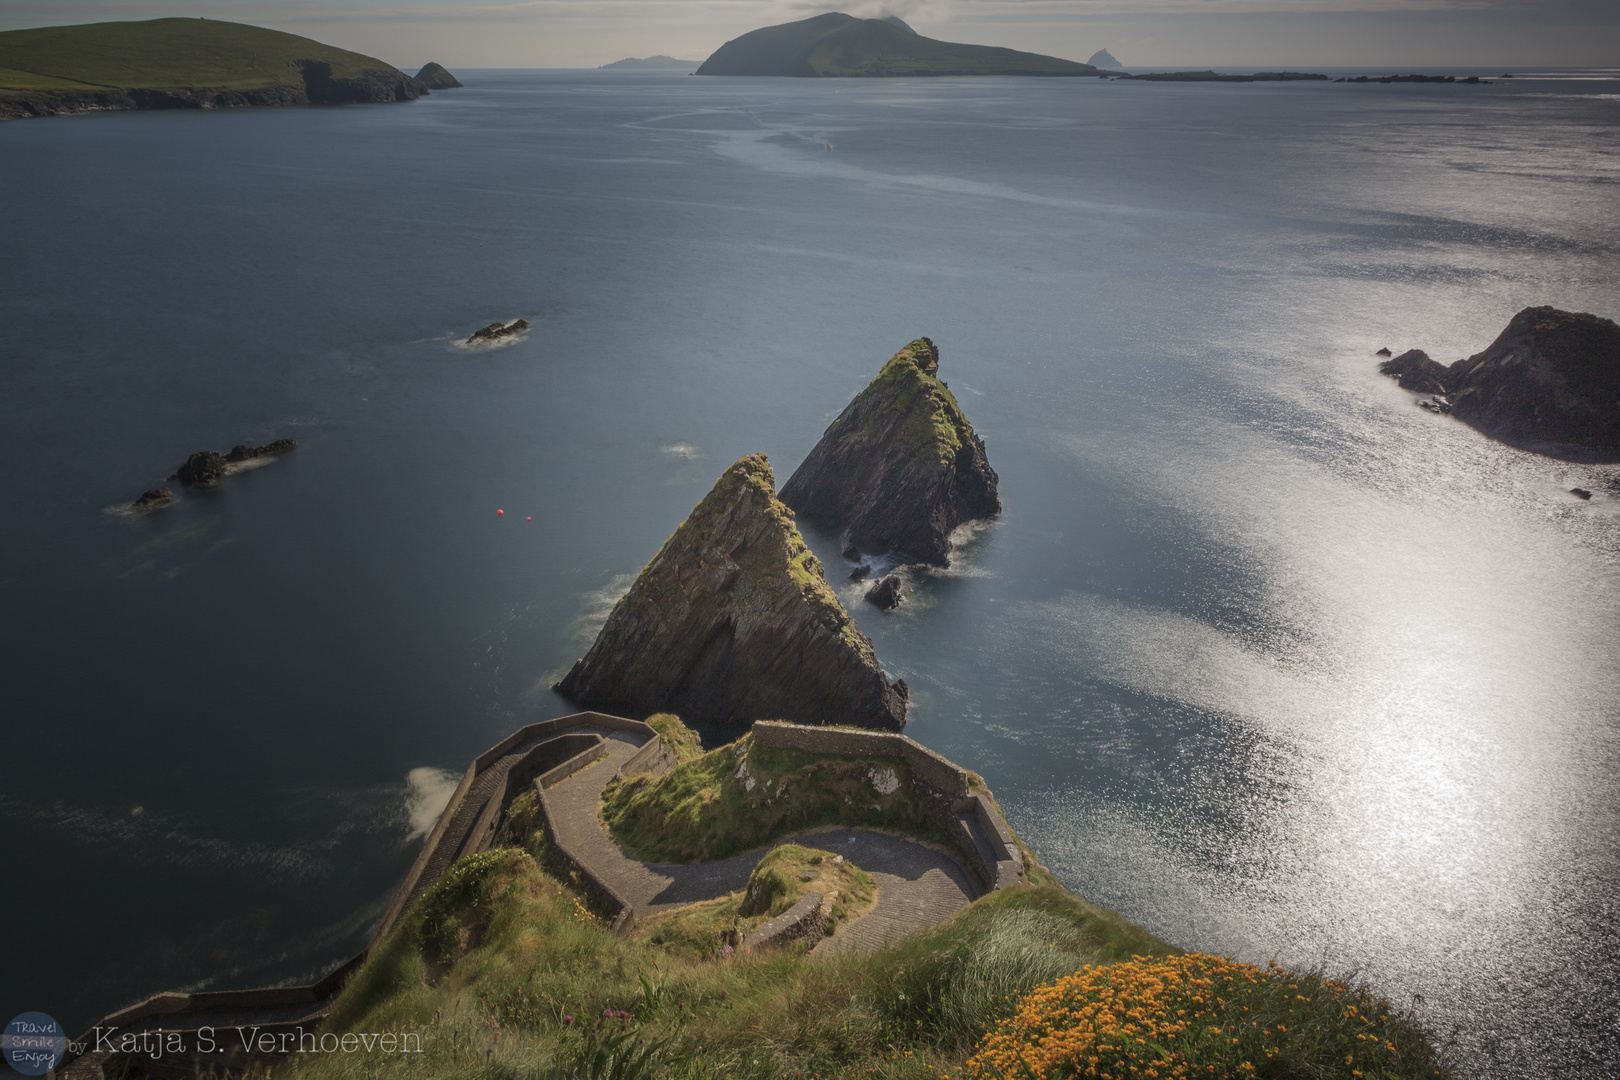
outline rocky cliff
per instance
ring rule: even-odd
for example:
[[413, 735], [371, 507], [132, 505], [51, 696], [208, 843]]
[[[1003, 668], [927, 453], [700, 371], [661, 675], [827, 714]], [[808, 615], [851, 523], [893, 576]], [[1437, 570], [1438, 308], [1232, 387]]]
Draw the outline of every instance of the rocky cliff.
[[997, 493], [998, 476], [988, 463], [984, 447], [945, 383], [937, 378], [939, 354], [931, 339], [920, 337], [889, 360], [872, 383], [845, 408], [781, 491], [782, 501], [807, 520], [844, 531], [844, 542], [868, 553], [893, 552], [910, 561], [945, 565], [951, 532], [963, 522], [996, 515], [1001, 509]]
[[763, 718], [897, 730], [904, 724], [907, 692], [903, 680], [890, 684], [879, 668], [871, 642], [849, 618], [795, 526], [792, 512], [774, 495], [774, 477], [763, 454], [745, 457], [729, 468], [647, 566], [613, 610], [593, 646], [555, 688], [583, 705], [640, 715], [667, 710], [689, 719], [741, 723]]
[[1606, 453], [1620, 451], [1620, 325], [1606, 318], [1544, 306], [1523, 309], [1485, 351], [1445, 367], [1415, 348], [1380, 365], [1380, 371], [1397, 379], [1402, 388], [1436, 396], [1434, 401], [1419, 401], [1435, 411], [1447, 411], [1487, 434], [1508, 442], [1532, 444], [1539, 450], [1558, 454], [1560, 446]]
[[1591, 314], [1572, 313], [1545, 306], [1523, 309], [1485, 351], [1451, 365], [1447, 379], [1453, 414], [1492, 436], [1506, 440], [1571, 444], [1599, 450], [1620, 450], [1620, 324]]

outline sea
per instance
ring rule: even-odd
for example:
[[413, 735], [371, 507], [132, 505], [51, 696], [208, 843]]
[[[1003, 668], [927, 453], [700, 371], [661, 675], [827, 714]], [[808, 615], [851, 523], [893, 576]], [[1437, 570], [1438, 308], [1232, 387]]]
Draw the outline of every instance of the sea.
[[[782, 484], [843, 406], [902, 345], [926, 334], [999, 475], [1003, 514], [963, 533], [949, 569], [911, 572], [911, 600], [887, 615], [864, 603], [831, 534], [806, 535], [887, 671], [911, 687], [910, 736], [984, 775], [1017, 831], [1068, 887], [1184, 948], [1349, 978], [1416, 1015], [1467, 1077], [1608, 1077], [1620, 1068], [1620, 467], [1532, 454], [1425, 410], [1378, 371], [1375, 350], [1421, 348], [1444, 363], [1485, 349], [1520, 308], [1544, 304], [1620, 318], [1620, 70], [1520, 70], [1491, 84], [1168, 84], [1082, 79], [791, 80], [586, 71], [457, 71], [468, 86], [404, 105], [95, 114], [0, 124], [0, 445], [8, 472], [0, 530], [0, 943], [0, 1016], [40, 1009], [74, 1031], [150, 993], [309, 981], [361, 949], [467, 761], [520, 724], [574, 711], [550, 686], [589, 645], [614, 601], [730, 462], [763, 450]], [[127, 508], [193, 453], [283, 438], [297, 450], [147, 515]], [[530, 329], [495, 348], [463, 344], [477, 327], [523, 317]]]

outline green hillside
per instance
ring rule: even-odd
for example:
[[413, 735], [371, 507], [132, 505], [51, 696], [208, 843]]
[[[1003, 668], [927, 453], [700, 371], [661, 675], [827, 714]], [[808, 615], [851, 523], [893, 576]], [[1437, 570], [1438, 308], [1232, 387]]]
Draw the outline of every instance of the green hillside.
[[781, 76], [808, 77], [993, 75], [1066, 76], [1093, 76], [1101, 73], [1091, 65], [1005, 48], [945, 42], [923, 37], [895, 19], [859, 19], [841, 13], [829, 13], [806, 20], [759, 29], [724, 44], [695, 72], [700, 75]]
[[277, 83], [302, 84], [299, 61], [319, 61], [330, 65], [333, 78], [354, 78], [368, 71], [395, 71], [383, 61], [294, 35], [248, 25], [204, 19], [168, 18], [138, 22], [113, 22], [0, 32], [0, 70], [0, 86], [17, 89], [69, 85], [120, 88], [189, 88], [252, 89]]

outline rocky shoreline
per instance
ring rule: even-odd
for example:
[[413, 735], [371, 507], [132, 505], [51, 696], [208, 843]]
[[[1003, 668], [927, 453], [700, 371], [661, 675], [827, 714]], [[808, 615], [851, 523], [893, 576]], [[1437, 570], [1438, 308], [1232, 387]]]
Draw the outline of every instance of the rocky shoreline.
[[1544, 306], [1522, 309], [1487, 349], [1447, 366], [1415, 348], [1381, 363], [1380, 372], [1396, 379], [1402, 388], [1421, 395], [1418, 404], [1434, 412], [1450, 414], [1495, 439], [1561, 459], [1620, 458], [1620, 325], [1607, 318]]

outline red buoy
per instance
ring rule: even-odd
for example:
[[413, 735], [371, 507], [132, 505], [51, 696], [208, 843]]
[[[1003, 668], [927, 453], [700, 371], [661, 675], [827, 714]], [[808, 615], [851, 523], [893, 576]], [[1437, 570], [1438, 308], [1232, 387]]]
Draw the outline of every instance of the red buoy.
[[496, 513], [498, 514], [496, 515], [504, 515], [504, 510], [500, 509], [497, 509]]

